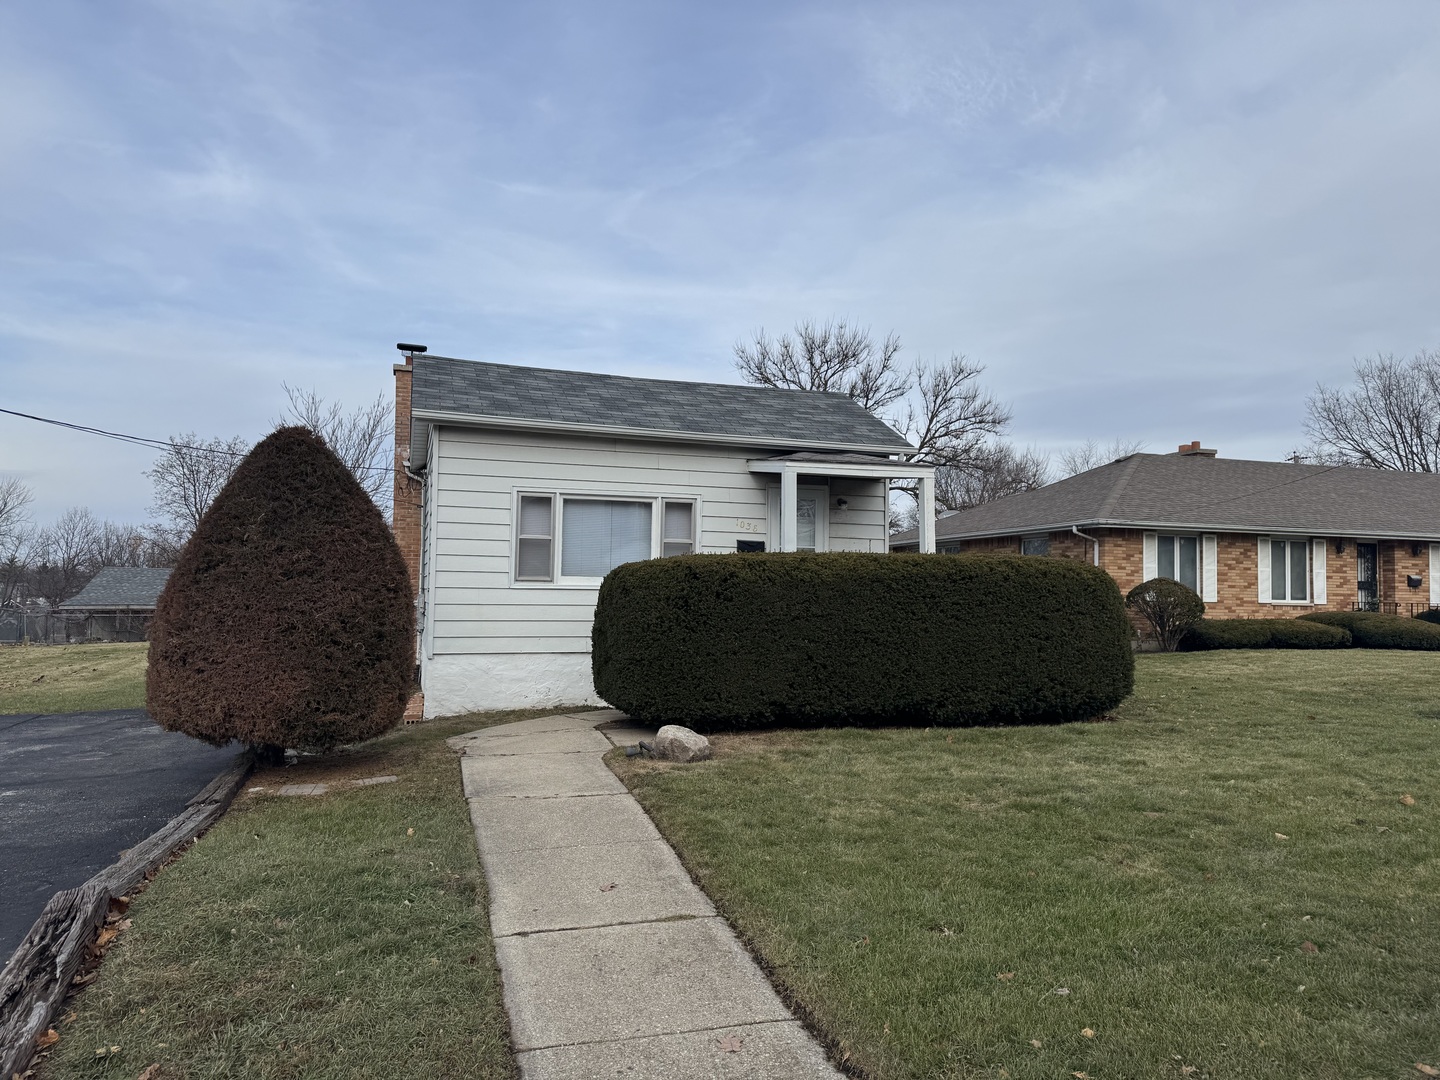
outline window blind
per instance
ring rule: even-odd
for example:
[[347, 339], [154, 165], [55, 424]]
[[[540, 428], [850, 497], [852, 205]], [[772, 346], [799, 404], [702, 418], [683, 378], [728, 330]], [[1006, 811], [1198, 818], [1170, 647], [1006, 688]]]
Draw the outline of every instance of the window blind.
[[649, 559], [652, 553], [652, 508], [651, 503], [571, 499], [564, 499], [561, 528], [562, 537], [561, 574], [565, 577], [602, 577], [621, 563]]

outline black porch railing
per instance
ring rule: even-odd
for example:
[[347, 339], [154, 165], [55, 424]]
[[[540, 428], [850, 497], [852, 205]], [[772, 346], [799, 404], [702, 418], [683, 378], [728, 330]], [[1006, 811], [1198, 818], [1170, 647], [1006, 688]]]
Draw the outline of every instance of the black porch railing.
[[1421, 602], [1394, 602], [1359, 600], [1352, 605], [1352, 610], [1359, 612], [1373, 612], [1397, 615], [1407, 615], [1413, 618], [1424, 612], [1434, 610], [1440, 610], [1440, 605]]

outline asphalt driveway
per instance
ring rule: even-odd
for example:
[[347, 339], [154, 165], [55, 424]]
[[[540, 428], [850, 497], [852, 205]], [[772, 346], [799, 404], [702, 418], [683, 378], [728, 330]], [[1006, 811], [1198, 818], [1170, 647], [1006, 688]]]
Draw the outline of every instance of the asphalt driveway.
[[217, 749], [181, 734], [162, 731], [141, 709], [50, 715], [0, 715], [0, 966], [20, 942], [51, 895], [61, 889], [78, 886], [178, 813], [192, 797], [235, 759], [236, 748]]

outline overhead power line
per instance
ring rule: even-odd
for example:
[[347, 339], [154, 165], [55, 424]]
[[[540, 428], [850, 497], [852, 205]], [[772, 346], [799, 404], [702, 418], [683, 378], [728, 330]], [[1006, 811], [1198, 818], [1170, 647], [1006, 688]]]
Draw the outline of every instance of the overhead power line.
[[[8, 409], [0, 408], [1, 413], [63, 428], [157, 450], [183, 449], [229, 457], [243, 457], [244, 453], [205, 446], [181, 443], [128, 434], [26, 413]], [[384, 466], [356, 465], [355, 468], [367, 471], [390, 473], [394, 471], [392, 467]]]

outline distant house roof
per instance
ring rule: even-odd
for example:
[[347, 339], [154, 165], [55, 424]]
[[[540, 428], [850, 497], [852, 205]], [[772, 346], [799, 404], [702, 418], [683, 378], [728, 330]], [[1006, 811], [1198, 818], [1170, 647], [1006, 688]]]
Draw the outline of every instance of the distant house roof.
[[[915, 449], [900, 435], [844, 394], [652, 379], [544, 369], [424, 355], [414, 356], [411, 411], [416, 430], [426, 421], [483, 424], [544, 430], [565, 430], [641, 438], [660, 438], [763, 447], [901, 453]], [[424, 443], [424, 430], [412, 432], [412, 455], [417, 458]]]
[[[1049, 485], [953, 514], [936, 521], [937, 540], [964, 539], [1103, 526], [1267, 533], [1272, 532], [1406, 539], [1440, 539], [1440, 475], [1222, 458], [1197, 454], [1135, 454]], [[916, 543], [915, 529], [891, 538], [891, 547]]]
[[118, 609], [120, 608], [153, 609], [171, 573], [170, 568], [145, 568], [103, 567], [81, 592], [58, 606], [61, 611]]

